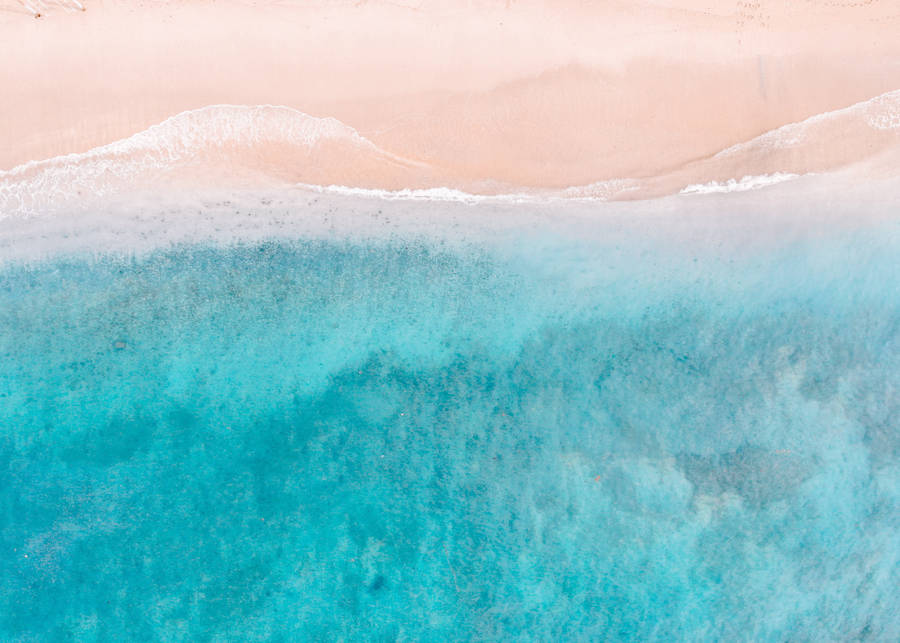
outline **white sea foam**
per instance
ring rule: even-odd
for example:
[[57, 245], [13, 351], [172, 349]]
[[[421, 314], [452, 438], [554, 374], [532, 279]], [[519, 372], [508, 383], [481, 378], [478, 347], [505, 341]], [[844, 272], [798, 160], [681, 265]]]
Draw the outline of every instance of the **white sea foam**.
[[565, 189], [561, 192], [561, 197], [572, 199], [608, 201], [625, 192], [629, 192], [640, 189], [640, 182], [634, 179], [612, 179], [596, 182], [582, 186], [572, 186]]
[[12, 214], [35, 214], [56, 204], [89, 196], [104, 196], [119, 189], [130, 180], [156, 172], [170, 172], [210, 152], [218, 157], [229, 152], [239, 153], [256, 145], [277, 144], [312, 151], [328, 142], [346, 143], [378, 159], [404, 166], [421, 165], [385, 151], [337, 119], [314, 117], [289, 107], [268, 105], [247, 106], [235, 105], [213, 105], [183, 112], [130, 137], [87, 151], [26, 163], [7, 171], [0, 171], [0, 217]]
[[866, 117], [868, 124], [875, 129], [884, 130], [891, 130], [900, 128], [900, 90], [876, 97], [868, 102]]
[[477, 194], [446, 187], [419, 189], [386, 190], [336, 185], [330, 185], [326, 186], [301, 183], [297, 187], [324, 194], [335, 194], [378, 198], [391, 201], [433, 201], [466, 203], [470, 204], [492, 202], [517, 203], [531, 203], [547, 200], [536, 193], [514, 193], [490, 195], [486, 194]]
[[[613, 179], [557, 190], [524, 188], [503, 194], [477, 194], [449, 187], [421, 189], [379, 190], [324, 183], [341, 175], [341, 159], [353, 157], [354, 162], [392, 165], [414, 179], [416, 169], [429, 169], [428, 165], [386, 151], [343, 122], [331, 117], [315, 117], [285, 106], [215, 105], [183, 112], [128, 138], [87, 151], [24, 164], [0, 173], [0, 217], [33, 215], [128, 191], [139, 183], [165, 185], [168, 180], [208, 167], [226, 170], [226, 178], [239, 179], [242, 171], [260, 169], [264, 175], [271, 167], [254, 168], [253, 164], [263, 159], [269, 146], [290, 147], [293, 166], [283, 169], [308, 189], [336, 194], [372, 196], [388, 200], [521, 203], [563, 200], [608, 201], [642, 188], [643, 181], [632, 179]], [[791, 123], [719, 152], [712, 159], [730, 158], [734, 155], [787, 147], [829, 136], [816, 130], [817, 125], [843, 121], [888, 133], [900, 130], [900, 89], [842, 109], [821, 114], [797, 123]], [[780, 172], [720, 182], [694, 183], [681, 190], [683, 194], [723, 193], [750, 190], [796, 178], [794, 174]], [[316, 164], [323, 158], [321, 151], [334, 167], [322, 173]]]
[[639, 181], [632, 179], [614, 179], [581, 186], [572, 186], [561, 190], [537, 189], [509, 193], [479, 194], [448, 187], [441, 187], [418, 189], [387, 190], [335, 185], [326, 186], [301, 183], [298, 187], [320, 193], [373, 197], [393, 201], [425, 201], [456, 202], [472, 204], [481, 203], [544, 203], [556, 201], [596, 201], [603, 202], [611, 200], [622, 193], [640, 189], [641, 185]]
[[681, 190], [679, 194], [705, 194], [739, 192], [758, 189], [797, 178], [801, 175], [781, 172], [770, 174], [753, 176], [749, 175], [745, 176], [739, 180], [733, 179], [723, 182], [714, 181], [703, 184], [691, 184]]
[[754, 150], [768, 150], [786, 148], [807, 142], [816, 126], [842, 119], [852, 121], [859, 119], [873, 129], [886, 130], [900, 128], [900, 90], [895, 90], [844, 108], [815, 115], [802, 121], [787, 124], [767, 132], [747, 141], [733, 145], [717, 153], [713, 158], [722, 158]]
[[110, 156], [148, 152], [162, 160], [175, 161], [194, 154], [199, 148], [218, 147], [266, 142], [282, 142], [311, 146], [325, 139], [347, 139], [374, 150], [378, 148], [354, 129], [332, 117], [315, 117], [289, 107], [270, 105], [232, 105], [222, 104], [184, 111], [127, 138], [80, 153], [75, 153], [44, 160], [31, 161], [7, 171], [0, 171], [0, 178], [15, 177], [34, 169], [71, 165], [80, 162], [106, 158]]

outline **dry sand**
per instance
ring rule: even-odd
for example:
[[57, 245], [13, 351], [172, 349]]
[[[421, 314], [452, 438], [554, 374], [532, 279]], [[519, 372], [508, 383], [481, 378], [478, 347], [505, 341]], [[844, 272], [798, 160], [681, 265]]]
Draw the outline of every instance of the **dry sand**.
[[[17, 1], [0, 0], [0, 169], [96, 147], [131, 135], [180, 112], [217, 104], [284, 105], [318, 117], [335, 117], [399, 161], [390, 163], [333, 149], [316, 157], [317, 171], [299, 171], [293, 148], [270, 143], [254, 149], [245, 165], [282, 179], [386, 188], [449, 186], [486, 193], [525, 188], [561, 188], [623, 178], [642, 180], [630, 197], [672, 192], [687, 184], [778, 172], [819, 172], [859, 162], [896, 145], [900, 127], [872, 128], [864, 109], [811, 129], [781, 145], [755, 144], [723, 156], [718, 152], [786, 124], [845, 107], [900, 88], [900, 4], [887, 0], [860, 3], [759, 1], [665, 0], [638, 2], [278, 2], [226, 0], [218, 2], [85, 2], [87, 12], [51, 9], [35, 20]], [[892, 102], [880, 116], [890, 124]]]

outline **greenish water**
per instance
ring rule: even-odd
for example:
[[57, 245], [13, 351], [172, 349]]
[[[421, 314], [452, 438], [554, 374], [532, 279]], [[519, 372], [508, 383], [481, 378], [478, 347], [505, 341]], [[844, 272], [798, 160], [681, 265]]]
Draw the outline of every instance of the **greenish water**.
[[491, 245], [402, 241], [285, 241], [243, 246], [185, 246], [136, 258], [75, 256], [0, 268], [0, 640], [334, 641], [899, 640], [896, 593], [900, 581], [900, 234], [885, 227], [762, 246], [738, 256], [680, 251], [644, 240], [582, 241], [540, 233]]

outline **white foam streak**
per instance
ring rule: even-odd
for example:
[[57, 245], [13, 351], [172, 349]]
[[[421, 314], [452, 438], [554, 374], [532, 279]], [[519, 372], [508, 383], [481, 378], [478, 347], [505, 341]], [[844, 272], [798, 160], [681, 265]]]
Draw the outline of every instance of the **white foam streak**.
[[335, 194], [378, 198], [391, 201], [424, 201], [455, 202], [471, 204], [484, 203], [545, 203], [557, 201], [593, 201], [600, 202], [609, 201], [619, 194], [639, 189], [640, 182], [630, 179], [615, 179], [582, 186], [573, 186], [559, 190], [535, 189], [525, 192], [490, 194], [478, 194], [447, 187], [416, 189], [387, 190], [334, 185], [297, 184], [300, 188], [324, 194]]
[[165, 161], [176, 161], [192, 155], [201, 147], [220, 147], [272, 142], [281, 142], [310, 146], [326, 139], [346, 138], [372, 149], [379, 149], [354, 129], [331, 117], [315, 117], [289, 107], [269, 105], [238, 105], [220, 104], [182, 112], [127, 138], [80, 153], [74, 153], [45, 160], [31, 161], [7, 171], [0, 171], [0, 179], [18, 176], [35, 169], [73, 164], [112, 156], [148, 152]]
[[89, 196], [103, 196], [120, 188], [124, 183], [154, 172], [170, 172], [204, 154], [234, 152], [254, 146], [270, 144], [286, 145], [312, 152], [325, 142], [343, 142], [383, 160], [407, 166], [420, 164], [382, 150], [355, 130], [335, 118], [315, 117], [285, 106], [261, 105], [213, 105], [179, 113], [158, 124], [124, 139], [83, 152], [30, 162], [0, 173], [0, 217], [12, 214], [35, 214], [58, 203]]
[[900, 129], [900, 90], [879, 96], [869, 101], [869, 109], [867, 115], [867, 121], [871, 127], [881, 130], [887, 130]]
[[758, 189], [798, 178], [801, 175], [789, 173], [774, 173], [770, 174], [753, 176], [748, 175], [739, 180], [733, 179], [723, 182], [714, 181], [703, 184], [691, 184], [681, 190], [679, 194], [705, 194], [741, 192]]
[[574, 186], [567, 188], [562, 191], [561, 196], [569, 199], [590, 200], [607, 201], [625, 192], [629, 192], [640, 189], [641, 185], [639, 181], [632, 179], [610, 179], [612, 180], [601, 181], [582, 186]]
[[491, 195], [476, 194], [446, 187], [419, 189], [386, 190], [334, 185], [325, 186], [309, 184], [297, 184], [300, 188], [323, 194], [334, 194], [378, 198], [391, 201], [427, 201], [454, 202], [470, 204], [489, 202], [520, 203], [531, 203], [546, 200], [535, 194], [518, 193]]
[[712, 158], [722, 158], [757, 149], [764, 150], [781, 149], [801, 144], [809, 140], [811, 131], [818, 125], [844, 118], [858, 118], [872, 128], [879, 130], [890, 130], [900, 128], [900, 90], [894, 90], [848, 107], [819, 114], [801, 121], [784, 125], [747, 141], [733, 145], [715, 154]]
[[[341, 181], [353, 173], [342, 171], [359, 160], [378, 168], [384, 163], [403, 167], [403, 174], [389, 174], [399, 179], [428, 184], [433, 173], [431, 166], [384, 151], [347, 124], [330, 117], [316, 117], [286, 106], [260, 105], [214, 105], [180, 113], [130, 137], [87, 151], [27, 163], [0, 173], [0, 220], [9, 216], [32, 216], [149, 185], [165, 186], [169, 180], [209, 169], [217, 171], [228, 181], [249, 177], [290, 174], [292, 181]], [[853, 105], [783, 126], [748, 141], [731, 146], [712, 157], [713, 161], [725, 158], [738, 167], [752, 155], [814, 141], [828, 144], [836, 132], [885, 131], [890, 139], [900, 131], [900, 89]], [[561, 189], [524, 189], [506, 194], [475, 194], [448, 187], [423, 189], [379, 190], [340, 185], [302, 184], [307, 189], [328, 193], [368, 196], [389, 200], [520, 203], [565, 200], [607, 201], [648, 186], [645, 180], [615, 179]], [[778, 172], [720, 182], [696, 183], [684, 187], [680, 194], [709, 194], [752, 190], [796, 178], [796, 174]], [[286, 159], [290, 167], [263, 164], [266, 159]], [[282, 147], [289, 147], [290, 155], [279, 156]], [[411, 168], [425, 168], [425, 173], [410, 172]]]

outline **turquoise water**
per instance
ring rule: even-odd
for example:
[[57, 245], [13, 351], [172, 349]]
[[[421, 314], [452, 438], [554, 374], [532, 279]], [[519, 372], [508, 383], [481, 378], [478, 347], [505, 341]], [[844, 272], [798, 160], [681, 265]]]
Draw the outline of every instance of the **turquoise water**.
[[549, 228], [489, 243], [428, 240], [290, 240], [232, 246], [186, 245], [141, 256], [72, 256], [0, 268], [0, 640], [268, 641], [899, 640], [896, 589], [900, 584], [900, 238], [896, 226], [795, 237], [741, 253], [695, 250], [623, 234], [580, 240]]

